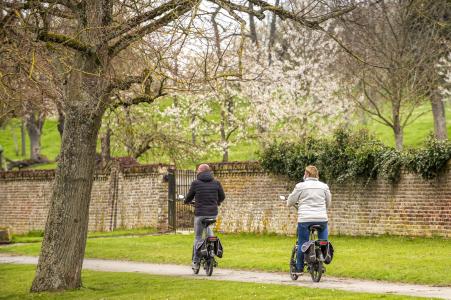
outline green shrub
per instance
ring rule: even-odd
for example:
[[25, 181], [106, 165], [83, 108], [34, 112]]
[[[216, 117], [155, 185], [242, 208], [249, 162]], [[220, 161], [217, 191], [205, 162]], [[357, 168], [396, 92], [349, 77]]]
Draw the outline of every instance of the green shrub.
[[402, 153], [385, 145], [365, 131], [352, 132], [340, 129], [329, 139], [308, 138], [298, 143], [273, 143], [265, 149], [261, 155], [261, 161], [263, 168], [274, 173], [287, 175], [292, 179], [298, 181], [303, 177], [305, 167], [310, 164], [314, 164], [320, 169], [322, 181], [331, 182], [342, 182], [346, 180], [359, 180], [366, 181], [380, 177], [392, 182], [398, 182], [403, 167], [428, 179], [434, 178], [443, 170], [451, 156], [451, 144], [447, 141], [437, 141], [430, 138], [424, 148], [413, 150]]
[[441, 141], [434, 139], [431, 137], [426, 141], [426, 145], [422, 148], [413, 150], [407, 152], [406, 157], [406, 162], [405, 164], [408, 171], [419, 174], [426, 179], [430, 179], [434, 178], [442, 172], [448, 161], [451, 157], [451, 143], [448, 141]]

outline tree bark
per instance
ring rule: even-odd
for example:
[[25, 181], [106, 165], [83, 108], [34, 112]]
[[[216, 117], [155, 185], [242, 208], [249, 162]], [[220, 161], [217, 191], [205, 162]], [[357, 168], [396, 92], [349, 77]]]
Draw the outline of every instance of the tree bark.
[[[249, 24], [251, 41], [255, 44], [258, 45], [258, 39], [256, 29], [254, 16], [251, 14], [249, 14]], [[250, 1], [249, 3], [249, 8], [250, 10], [254, 10], [253, 4]]]
[[104, 164], [111, 159], [111, 131], [110, 127], [108, 127], [105, 133], [101, 138], [101, 151], [102, 163]]
[[[191, 140], [193, 145], [196, 145], [196, 128], [193, 127], [192, 129], [191, 136]], [[191, 124], [194, 124], [196, 120], [196, 116], [193, 114], [191, 118]]]
[[432, 110], [434, 122], [434, 133], [436, 138], [440, 140], [447, 140], [448, 136], [446, 124], [446, 119], [444, 102], [442, 100], [439, 92], [435, 91], [431, 96], [431, 100]]
[[25, 116], [25, 123], [29, 137], [30, 143], [30, 159], [38, 161], [41, 160], [41, 138], [43, 125], [45, 121], [45, 117], [43, 113], [31, 111]]
[[222, 108], [221, 110], [221, 120], [220, 127], [221, 143], [221, 147], [223, 151], [223, 157], [222, 162], [228, 162], [228, 147], [227, 145], [228, 143], [226, 135], [226, 121], [227, 123], [226, 117], [226, 113]]
[[[400, 110], [401, 106], [401, 102], [399, 99], [402, 97], [398, 97], [398, 99], [392, 101], [392, 110], [393, 128], [395, 140], [395, 145], [397, 150], [402, 151], [403, 149], [403, 128], [401, 122]], [[400, 93], [399, 91], [398, 89], [398, 93]]]
[[223, 151], [223, 157], [222, 162], [228, 162], [229, 160], [229, 153], [228, 146], [224, 146]]
[[[25, 126], [23, 120], [21, 123], [21, 154], [22, 156], [26, 156], [26, 139]], [[16, 156], [18, 156], [18, 151], [16, 151]]]
[[58, 118], [57, 128], [60, 135], [61, 140], [62, 138], [64, 129], [64, 125], [65, 117], [63, 110], [61, 106], [57, 104]]
[[394, 130], [395, 141], [395, 145], [397, 150], [402, 151], [403, 149], [403, 128], [400, 126], [395, 126], [393, 130]]
[[[272, 56], [271, 51], [275, 41], [276, 30], [277, 16], [274, 12], [272, 18], [270, 25], [270, 29], [268, 46], [269, 50], [270, 50], [268, 56], [268, 61], [271, 66], [272, 62]], [[275, 5], [275, 6], [279, 6], [280, 0], [276, 0]]]

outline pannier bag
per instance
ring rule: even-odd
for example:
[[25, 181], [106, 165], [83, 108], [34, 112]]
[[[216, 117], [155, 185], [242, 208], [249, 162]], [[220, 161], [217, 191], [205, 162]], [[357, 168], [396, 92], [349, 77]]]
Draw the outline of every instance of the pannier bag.
[[213, 249], [214, 253], [217, 257], [222, 258], [223, 254], [223, 247], [218, 237], [208, 237], [207, 239], [203, 239], [199, 241], [196, 245], [196, 251], [198, 256], [201, 257], [206, 257], [208, 253], [207, 244], [207, 242], [213, 245]]
[[[312, 263], [316, 262], [317, 256], [316, 258], [315, 247], [315, 241], [309, 241], [303, 244], [301, 249], [304, 254], [304, 260], [308, 263]], [[332, 244], [328, 241], [322, 240], [323, 241], [319, 241], [319, 243], [324, 260], [325, 264], [329, 264], [331, 263], [333, 259], [334, 251]]]
[[334, 249], [331, 243], [332, 242], [327, 242], [327, 244], [325, 245], [321, 245], [321, 250], [323, 254], [324, 260], [324, 261], [326, 264], [330, 264], [333, 259], [334, 251]]
[[302, 245], [301, 249], [304, 254], [304, 258], [305, 262], [309, 263], [313, 263], [316, 262], [315, 243], [315, 241], [307, 241]]

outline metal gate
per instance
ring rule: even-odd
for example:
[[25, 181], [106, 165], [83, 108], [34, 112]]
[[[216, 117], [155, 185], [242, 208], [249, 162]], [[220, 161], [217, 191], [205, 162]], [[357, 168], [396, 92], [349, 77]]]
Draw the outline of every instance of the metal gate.
[[193, 180], [195, 180], [197, 175], [195, 171], [189, 170], [171, 170], [168, 175], [168, 182], [169, 186], [168, 191], [168, 219], [169, 225], [172, 230], [193, 230], [194, 214], [194, 208], [190, 205], [184, 204], [183, 200], [178, 199], [178, 195], [186, 196]]

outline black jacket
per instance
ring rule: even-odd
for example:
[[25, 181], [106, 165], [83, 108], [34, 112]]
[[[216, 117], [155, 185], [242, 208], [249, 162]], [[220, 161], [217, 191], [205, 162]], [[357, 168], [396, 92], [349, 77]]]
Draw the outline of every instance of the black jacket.
[[191, 202], [195, 197], [195, 216], [216, 216], [218, 213], [218, 205], [220, 205], [225, 198], [225, 195], [222, 187], [219, 181], [215, 180], [211, 172], [203, 172], [198, 174], [197, 179], [192, 182], [190, 189], [188, 193], [184, 202], [187, 204]]

